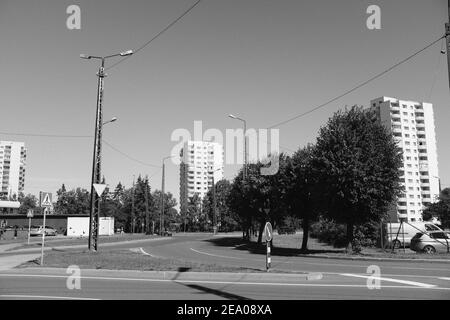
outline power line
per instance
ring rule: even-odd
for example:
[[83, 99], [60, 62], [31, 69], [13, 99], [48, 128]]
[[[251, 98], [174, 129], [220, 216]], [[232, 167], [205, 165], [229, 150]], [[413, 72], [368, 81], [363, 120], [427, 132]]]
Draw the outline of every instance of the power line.
[[44, 134], [24, 133], [18, 133], [4, 132], [0, 132], [0, 134], [4, 135], [17, 136], [23, 136], [38, 137], [42, 137], [61, 138], [92, 138], [92, 136], [88, 135], [70, 135], [50, 134]]
[[324, 107], [333, 102], [349, 94], [366, 85], [376, 79], [384, 75], [399, 66], [408, 61], [419, 54], [435, 44], [445, 37], [445, 35], [439, 38], [411, 55], [390, 67], [356, 86], [349, 90], [348, 90], [341, 94], [324, 103], [309, 110], [305, 112], [275, 124], [266, 129], [269, 129], [283, 125], [304, 116], [309, 114]]
[[[185, 12], [173, 21], [158, 33], [152, 38], [136, 50], [133, 50], [135, 54], [146, 47], [147, 46], [153, 41], [155, 40], [174, 25], [199, 4], [202, 0], [197, 0], [193, 5], [188, 8]], [[105, 69], [106, 70], [108, 70], [116, 66], [127, 59], [132, 56], [127, 56]]]
[[103, 142], [109, 147], [115, 151], [119, 153], [129, 159], [135, 162], [142, 164], [142, 165], [151, 167], [160, 168], [161, 166], [156, 165], [147, 163], [137, 159], [130, 156], [124, 152], [118, 149], [106, 141], [107, 140], [102, 139]]

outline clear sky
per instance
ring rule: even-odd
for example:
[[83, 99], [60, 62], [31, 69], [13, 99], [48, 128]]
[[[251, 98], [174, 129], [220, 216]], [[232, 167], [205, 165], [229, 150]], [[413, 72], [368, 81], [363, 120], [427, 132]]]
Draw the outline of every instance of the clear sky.
[[[103, 138], [131, 157], [150, 164], [160, 165], [163, 157], [169, 155], [175, 143], [170, 140], [171, 134], [177, 128], [193, 129], [193, 120], [202, 120], [204, 129], [213, 128], [223, 130], [240, 126], [239, 122], [228, 119], [227, 114], [233, 113], [245, 118], [250, 128], [265, 128], [310, 109], [338, 95], [390, 66], [443, 35], [447, 14], [447, 0], [398, 0], [394, 1], [330, 0], [203, 0], [197, 7], [149, 46], [110, 70], [105, 82], [104, 118], [115, 116], [120, 120], [105, 127]], [[89, 136], [94, 133], [98, 61], [79, 59], [79, 54], [105, 55], [140, 47], [189, 7], [196, 0], [98, 0], [94, 1], [56, 0], [0, 0], [0, 132]], [[440, 53], [441, 42], [379, 79], [318, 111], [280, 127], [280, 144], [293, 150], [315, 140], [318, 130], [335, 111], [344, 106], [358, 104], [368, 106], [370, 100], [384, 95], [407, 100], [426, 101], [434, 104], [439, 167], [443, 186], [450, 186], [450, 102], [446, 57]], [[63, 182], [69, 189], [78, 186], [88, 188], [91, 179], [93, 138], [57, 138], [0, 134], [0, 140], [25, 141], [28, 151], [25, 192], [36, 194], [41, 190], [55, 192]], [[129, 187], [135, 174], [150, 175], [152, 188], [160, 188], [161, 175], [157, 168], [143, 165], [132, 161], [104, 144], [102, 169], [108, 183], [113, 187], [120, 181]], [[81, 30], [69, 30], [66, 26], [66, 8], [73, 3], [81, 7]], [[166, 190], [179, 194], [179, 169], [169, 161], [166, 170]], [[368, 30], [366, 9], [371, 3], [381, 7], [381, 30]], [[231, 179], [239, 166], [225, 166], [225, 176]]]

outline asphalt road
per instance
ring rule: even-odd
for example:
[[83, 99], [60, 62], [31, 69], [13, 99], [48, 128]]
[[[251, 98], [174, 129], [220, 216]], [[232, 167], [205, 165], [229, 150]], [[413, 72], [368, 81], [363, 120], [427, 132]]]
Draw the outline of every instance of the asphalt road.
[[[80, 289], [68, 289], [67, 284], [68, 275], [62, 269], [19, 269], [0, 271], [0, 299], [154, 299], [167, 300], [178, 299], [207, 300], [214, 299], [251, 300], [258, 299], [395, 299], [450, 299], [450, 264], [446, 263], [413, 262], [359, 261], [274, 255], [272, 259], [272, 267], [281, 272], [298, 272], [293, 278], [278, 278], [272, 274], [264, 274], [265, 278], [255, 279], [243, 277], [216, 277], [205, 274], [180, 273], [176, 278], [154, 278], [150, 273], [129, 271], [81, 270]], [[212, 264], [236, 266], [259, 269], [265, 269], [265, 255], [247, 252], [242, 246], [228, 246], [212, 241], [220, 238], [205, 234], [187, 235], [179, 234], [163, 240], [110, 245], [100, 250], [139, 249], [139, 253], [156, 257], [175, 258]], [[382, 273], [375, 277], [367, 270], [370, 265], [376, 265]], [[368, 283], [373, 285], [380, 284], [379, 289], [369, 289]], [[313, 273], [321, 276], [309, 278], [305, 275]]]

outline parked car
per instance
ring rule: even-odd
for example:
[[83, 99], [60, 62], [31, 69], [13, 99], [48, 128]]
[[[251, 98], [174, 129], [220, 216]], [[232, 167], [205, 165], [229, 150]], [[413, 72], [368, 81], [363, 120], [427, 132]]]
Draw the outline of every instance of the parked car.
[[[43, 230], [43, 226], [31, 226], [30, 231], [30, 236], [37, 236], [42, 235], [44, 228]], [[45, 235], [48, 236], [56, 236], [57, 234], [57, 230], [50, 226], [46, 226], [45, 229]]]
[[279, 235], [284, 234], [294, 234], [296, 233], [296, 229], [293, 227], [278, 227], [277, 230], [277, 232]]
[[441, 231], [432, 231], [427, 233], [421, 232], [417, 233], [411, 240], [410, 249], [417, 252], [422, 252], [426, 253], [431, 254], [438, 252], [446, 252], [446, 253], [450, 252], [450, 233]]
[[409, 247], [411, 240], [417, 233], [422, 232], [426, 233], [427, 232], [438, 231], [443, 232], [443, 230], [436, 225], [430, 222], [410, 222], [408, 223], [404, 222], [402, 227], [401, 223], [387, 223], [387, 230], [388, 242], [392, 244], [395, 248], [399, 248], [403, 246], [403, 238], [405, 247]]

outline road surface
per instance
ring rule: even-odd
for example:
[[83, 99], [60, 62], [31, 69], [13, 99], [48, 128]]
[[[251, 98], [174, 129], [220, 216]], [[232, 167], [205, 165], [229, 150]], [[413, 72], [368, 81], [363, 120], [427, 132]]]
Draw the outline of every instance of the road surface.
[[[0, 299], [157, 299], [162, 300], [183, 299], [201, 300], [220, 299], [245, 300], [278, 299], [288, 300], [299, 299], [450, 299], [450, 264], [442, 262], [416, 262], [360, 261], [273, 255], [272, 260], [272, 267], [282, 273], [297, 273], [285, 278], [267, 272], [257, 277], [230, 275], [215, 276], [207, 273], [198, 274], [187, 271], [173, 277], [157, 278], [150, 272], [127, 271], [81, 270], [80, 289], [69, 289], [67, 285], [68, 274], [62, 269], [36, 269], [32, 268], [5, 270], [0, 272]], [[260, 269], [265, 269], [265, 255], [247, 252], [241, 245], [225, 246], [215, 241], [223, 236], [212, 236], [207, 234], [179, 235], [162, 240], [133, 243], [111, 244], [100, 249], [104, 251], [122, 249], [132, 249], [151, 258], [161, 257], [181, 259], [204, 263]], [[381, 270], [379, 275], [374, 276], [371, 270]]]

